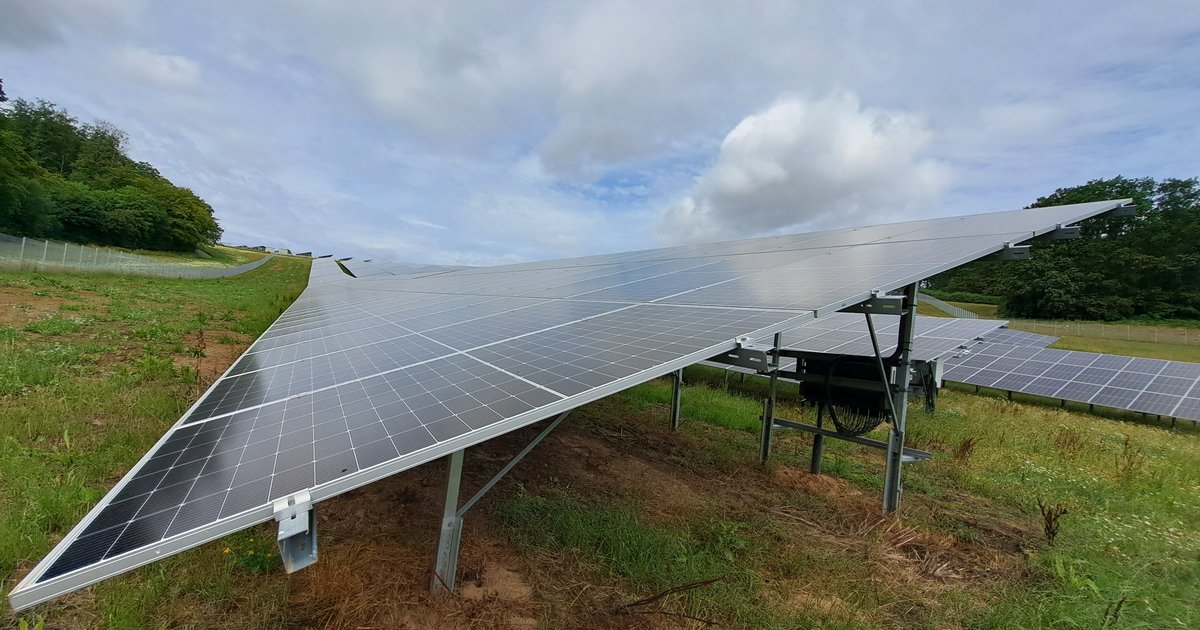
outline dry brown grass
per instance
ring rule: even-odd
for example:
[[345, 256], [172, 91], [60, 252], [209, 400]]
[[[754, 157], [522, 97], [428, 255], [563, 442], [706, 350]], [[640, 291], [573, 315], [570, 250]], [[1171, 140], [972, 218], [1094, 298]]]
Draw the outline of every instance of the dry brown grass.
[[1082, 436], [1080, 432], [1074, 428], [1062, 427], [1055, 436], [1054, 445], [1057, 451], [1065, 458], [1070, 459], [1074, 459], [1083, 451], [1085, 444]]
[[978, 442], [977, 438], [969, 436], [960, 441], [954, 451], [954, 458], [956, 462], [963, 464], [969, 461]]

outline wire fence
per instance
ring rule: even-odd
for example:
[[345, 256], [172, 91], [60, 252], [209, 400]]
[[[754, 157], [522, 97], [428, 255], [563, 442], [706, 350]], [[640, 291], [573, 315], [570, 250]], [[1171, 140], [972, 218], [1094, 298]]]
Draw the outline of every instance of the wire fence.
[[1104, 323], [1049, 320], [1022, 320], [1010, 320], [1009, 328], [1028, 332], [1058, 336], [1073, 336], [1182, 345], [1200, 345], [1200, 328], [1175, 327], [1129, 324], [1110, 324]]
[[973, 319], [979, 319], [978, 314], [953, 305], [932, 296], [927, 295], [919, 292], [918, 297], [919, 301], [923, 301], [948, 314], [958, 318]]
[[0, 267], [45, 271], [68, 271], [123, 274], [192, 279], [209, 279], [233, 276], [255, 269], [268, 261], [274, 255], [269, 255], [254, 261], [234, 267], [211, 267], [169, 262], [160, 259], [103, 248], [0, 234]]

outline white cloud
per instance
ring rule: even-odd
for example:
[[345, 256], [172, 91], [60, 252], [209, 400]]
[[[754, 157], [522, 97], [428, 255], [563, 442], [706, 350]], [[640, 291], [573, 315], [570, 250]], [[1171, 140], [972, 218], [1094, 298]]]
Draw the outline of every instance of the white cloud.
[[145, 0], [0, 0], [0, 47], [31, 48], [64, 42], [64, 29], [85, 28], [90, 32], [116, 36], [124, 33], [136, 26]]
[[182, 56], [158, 53], [141, 47], [126, 47], [115, 54], [113, 60], [115, 67], [133, 80], [148, 82], [157, 88], [193, 88], [199, 84], [201, 71], [198, 63]]
[[55, 100], [82, 120], [107, 119], [130, 133], [131, 152], [212, 202], [231, 240], [277, 241], [300, 248], [411, 261], [477, 262], [585, 254], [653, 246], [659, 234], [702, 239], [887, 219], [902, 214], [942, 214], [1020, 206], [1059, 187], [1114, 175], [1188, 176], [1200, 173], [1195, 150], [1200, 2], [1167, 0], [1154, 12], [1135, 4], [1085, 2], [1006, 4], [904, 2], [869, 4], [767, 0], [733, 3], [687, 0], [599, 0], [583, 3], [394, 0], [152, 3], [117, 0], [19, 2], [24, 11], [6, 11], [13, 0], [0, 0], [0, 49], [0, 63], [9, 96]]
[[862, 107], [854, 93], [840, 92], [819, 99], [793, 95], [782, 97], [766, 110], [743, 119], [724, 139], [714, 166], [699, 177], [693, 189], [665, 210], [660, 229], [664, 240], [679, 242], [717, 240], [803, 227], [852, 224], [885, 214], [890, 218], [904, 217], [919, 209], [928, 211], [949, 184], [946, 166], [927, 155], [933, 134], [920, 118], [906, 112]]

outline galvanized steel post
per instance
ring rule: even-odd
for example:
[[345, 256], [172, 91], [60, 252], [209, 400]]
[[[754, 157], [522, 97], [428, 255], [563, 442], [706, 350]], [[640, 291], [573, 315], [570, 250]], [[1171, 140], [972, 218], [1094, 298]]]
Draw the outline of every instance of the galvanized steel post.
[[464, 450], [458, 450], [448, 456], [448, 475], [444, 511], [434, 573], [431, 583], [431, 591], [435, 593], [442, 592], [454, 593], [455, 589], [455, 579], [463, 519], [457, 515], [459, 494], [463, 466]]
[[891, 385], [893, 422], [889, 436], [884, 488], [883, 509], [886, 514], [898, 510], [902, 489], [902, 460], [905, 438], [909, 382], [911, 366], [911, 355], [915, 325], [917, 285], [913, 283], [904, 289], [905, 300], [907, 308], [900, 320], [895, 358], [899, 359]]
[[769, 459], [772, 434], [774, 426], [777, 388], [782, 340], [782, 333], [775, 333], [774, 338], [774, 347], [769, 367], [770, 371], [770, 380], [768, 396], [764, 403], [760, 442], [760, 459], [764, 463]]
[[673, 431], [678, 429], [680, 423], [681, 411], [681, 392], [683, 384], [683, 369], [673, 372], [673, 380], [672, 403], [670, 418], [670, 426]]

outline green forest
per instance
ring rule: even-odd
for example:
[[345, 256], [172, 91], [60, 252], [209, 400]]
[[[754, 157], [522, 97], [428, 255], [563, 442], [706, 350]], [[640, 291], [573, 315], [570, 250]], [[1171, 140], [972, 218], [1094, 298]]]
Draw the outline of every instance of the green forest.
[[82, 123], [51, 102], [16, 100], [0, 107], [0, 232], [16, 235], [142, 249], [185, 251], [216, 242], [222, 232], [209, 205], [190, 190], [173, 184], [149, 164], [132, 160], [126, 153], [127, 136], [119, 129], [104, 122]]
[[1082, 237], [1070, 241], [1034, 241], [1031, 258], [1012, 262], [976, 262], [936, 276], [927, 283], [932, 294], [945, 298], [966, 297], [965, 301], [980, 301], [995, 297], [1003, 317], [1100, 320], [1137, 319], [1147, 320], [1200, 319], [1200, 183], [1196, 178], [1178, 179], [1127, 178], [1120, 176], [1110, 179], [1097, 179], [1080, 186], [1060, 189], [1035, 201], [1030, 207], [1038, 207], [1125, 198], [1133, 198], [1137, 215], [1126, 217], [1098, 217], [1082, 223]]

